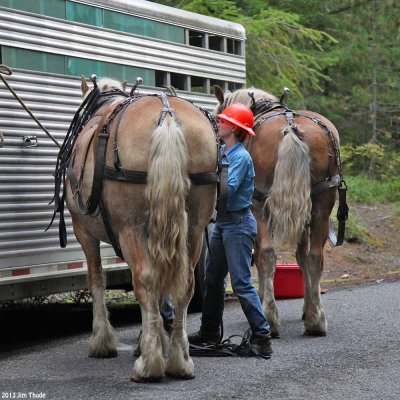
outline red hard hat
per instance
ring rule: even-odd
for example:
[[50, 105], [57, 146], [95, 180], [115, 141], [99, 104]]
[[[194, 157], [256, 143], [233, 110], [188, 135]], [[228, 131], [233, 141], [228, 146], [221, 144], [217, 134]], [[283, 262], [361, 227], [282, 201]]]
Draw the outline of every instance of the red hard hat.
[[229, 122], [237, 126], [246, 131], [246, 133], [252, 136], [256, 136], [252, 129], [254, 122], [254, 117], [252, 111], [248, 107], [243, 104], [239, 103], [234, 103], [227, 107], [226, 107], [222, 113], [216, 116], [220, 119]]

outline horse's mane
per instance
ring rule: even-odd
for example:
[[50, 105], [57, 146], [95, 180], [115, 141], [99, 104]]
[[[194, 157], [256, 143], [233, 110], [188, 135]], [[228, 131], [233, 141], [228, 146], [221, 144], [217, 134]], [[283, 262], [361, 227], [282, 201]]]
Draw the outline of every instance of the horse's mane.
[[244, 104], [249, 107], [252, 105], [252, 100], [249, 95], [249, 91], [254, 93], [254, 97], [256, 101], [262, 99], [270, 99], [274, 101], [279, 101], [276, 97], [269, 93], [260, 89], [255, 88], [250, 86], [250, 88], [240, 89], [234, 92], [229, 94], [225, 94], [227, 100], [226, 102], [226, 106], [238, 102]]
[[101, 91], [104, 91], [110, 89], [118, 89], [122, 91], [124, 91], [124, 88], [122, 83], [116, 80], [110, 78], [104, 77], [105, 78], [101, 78], [98, 82], [98, 86]]

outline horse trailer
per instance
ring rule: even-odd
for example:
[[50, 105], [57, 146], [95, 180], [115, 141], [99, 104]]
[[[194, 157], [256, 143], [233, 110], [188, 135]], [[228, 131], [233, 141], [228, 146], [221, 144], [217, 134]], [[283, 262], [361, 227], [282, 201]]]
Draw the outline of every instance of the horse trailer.
[[[131, 85], [139, 75], [145, 84], [138, 89], [144, 93], [165, 91], [166, 86], [176, 87], [178, 95], [210, 110], [216, 104], [211, 87], [216, 84], [227, 90], [235, 90], [245, 86], [245, 31], [241, 25], [141, 0], [38, 0], [32, 1], [0, 0], [0, 63], [12, 68], [13, 74], [5, 78], [35, 115], [61, 144], [70, 122], [81, 101], [80, 77], [94, 74], [128, 81]], [[73, 234], [71, 221], [68, 212], [66, 216], [68, 246], [62, 249], [59, 245], [57, 221], [45, 232], [53, 213], [52, 199], [54, 188], [53, 176], [58, 148], [24, 111], [4, 84], [0, 80], [0, 130], [4, 138], [4, 144], [0, 152], [0, 301], [5, 301], [87, 288], [85, 258]], [[102, 259], [108, 287], [125, 287], [131, 284], [131, 273], [126, 264], [116, 257], [111, 245], [102, 243]]]

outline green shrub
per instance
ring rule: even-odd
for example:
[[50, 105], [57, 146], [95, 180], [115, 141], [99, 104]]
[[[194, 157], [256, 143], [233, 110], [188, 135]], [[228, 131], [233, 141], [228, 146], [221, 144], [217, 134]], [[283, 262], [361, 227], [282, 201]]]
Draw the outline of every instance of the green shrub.
[[370, 178], [361, 175], [359, 176], [344, 176], [348, 187], [347, 197], [349, 202], [370, 204], [381, 203], [399, 203], [400, 207], [400, 177], [395, 177], [383, 181], [370, 179]]
[[345, 173], [356, 176], [360, 174], [371, 176], [377, 179], [389, 179], [400, 174], [400, 154], [395, 151], [391, 151], [381, 144], [375, 143], [369, 143], [358, 146], [351, 145], [341, 145], [341, 155], [343, 166]]

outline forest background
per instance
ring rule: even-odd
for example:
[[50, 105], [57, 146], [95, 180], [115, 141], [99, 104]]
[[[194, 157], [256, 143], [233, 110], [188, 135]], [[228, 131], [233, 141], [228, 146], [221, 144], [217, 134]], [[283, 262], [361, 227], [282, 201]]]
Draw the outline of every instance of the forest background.
[[[240, 23], [246, 28], [247, 85], [261, 88], [279, 96], [285, 86], [290, 87], [289, 107], [294, 108], [304, 108], [316, 111], [330, 119], [339, 128], [342, 144], [342, 156], [346, 173], [355, 176], [364, 176], [377, 180], [394, 181], [400, 174], [400, 106], [399, 102], [400, 72], [400, 2], [396, 0], [340, 0], [336, 1], [318, 0], [160, 0], [156, 2], [210, 16]], [[393, 201], [400, 201], [400, 184], [395, 184], [388, 194]]]

